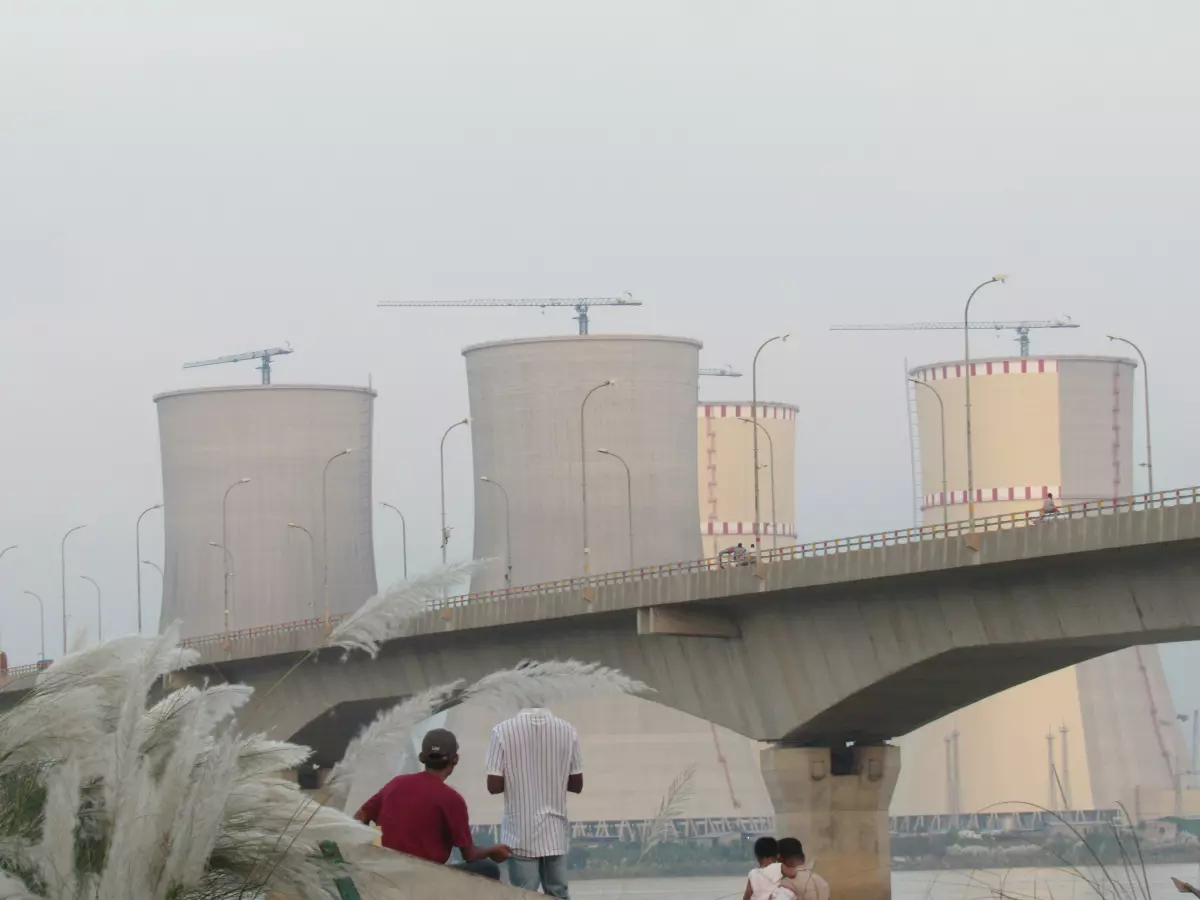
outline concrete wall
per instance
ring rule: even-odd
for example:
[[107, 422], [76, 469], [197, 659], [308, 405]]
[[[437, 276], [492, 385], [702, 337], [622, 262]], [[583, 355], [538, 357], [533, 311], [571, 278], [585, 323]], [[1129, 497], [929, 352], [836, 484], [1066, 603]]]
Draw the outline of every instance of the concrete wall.
[[[596, 391], [587, 402], [586, 417], [590, 569], [597, 573], [700, 557], [701, 548], [694, 522], [698, 501], [693, 461], [696, 457], [695, 410], [700, 342], [672, 337], [587, 335], [501, 342], [465, 348], [469, 392], [475, 483], [475, 557], [498, 560], [473, 580], [472, 591], [504, 588], [505, 523], [503, 494], [493, 485], [478, 481], [485, 475], [504, 487], [510, 501], [513, 584], [531, 584], [583, 575], [584, 568], [581, 473], [580, 406], [589, 390], [611, 378], [618, 383]], [[634, 548], [630, 557], [626, 471], [617, 460], [595, 452], [600, 447], [621, 455], [631, 468]]]
[[[349, 447], [354, 452], [333, 462], [328, 471], [328, 572], [330, 607], [333, 614], [353, 610], [376, 591], [372, 533], [371, 487], [373, 390], [348, 387], [272, 385], [205, 389], [170, 393], [156, 396], [160, 426], [165, 524], [165, 577], [161, 623], [182, 620], [184, 638], [223, 632], [224, 555], [209, 542], [223, 542], [222, 500], [227, 488], [243, 477], [252, 480], [228, 493], [226, 542], [232, 561], [229, 625], [230, 630], [309, 618], [322, 614], [322, 471], [329, 457]], [[303, 533], [287, 527], [290, 521], [305, 527], [314, 535], [311, 544]]]
[[[753, 417], [749, 400], [742, 402], [701, 402], [697, 408], [698, 450], [698, 476], [700, 503], [700, 525], [705, 557], [714, 557], [722, 550], [741, 541], [749, 548], [753, 540], [755, 512], [753, 447], [754, 427], [741, 420]], [[795, 490], [796, 430], [797, 406], [760, 400], [759, 407], [759, 462], [761, 467], [759, 481], [762, 545], [766, 549], [794, 544], [796, 532]], [[774, 447], [775, 468], [770, 467], [772, 442]], [[772, 516], [772, 487], [774, 488], [775, 516]]]

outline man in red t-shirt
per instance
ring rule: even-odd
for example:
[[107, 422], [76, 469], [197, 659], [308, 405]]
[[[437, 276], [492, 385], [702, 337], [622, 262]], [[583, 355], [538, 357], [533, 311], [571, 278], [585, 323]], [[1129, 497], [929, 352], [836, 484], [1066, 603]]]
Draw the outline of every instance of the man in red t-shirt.
[[452, 867], [495, 880], [500, 878], [499, 864], [507, 860], [511, 854], [507, 845], [476, 847], [473, 843], [466, 804], [461, 795], [445, 783], [459, 761], [457, 739], [453, 733], [444, 729], [436, 729], [425, 734], [419, 759], [426, 768], [422, 773], [397, 776], [363, 804], [354, 817], [365, 824], [377, 823], [382, 828], [382, 843], [384, 847], [439, 864], [445, 864], [454, 848], [460, 849], [464, 862]]

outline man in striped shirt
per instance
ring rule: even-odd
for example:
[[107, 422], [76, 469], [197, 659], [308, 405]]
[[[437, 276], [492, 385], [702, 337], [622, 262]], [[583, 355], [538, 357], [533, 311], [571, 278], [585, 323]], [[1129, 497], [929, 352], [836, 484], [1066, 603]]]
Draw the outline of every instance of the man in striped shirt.
[[511, 848], [512, 856], [508, 861], [510, 881], [513, 886], [536, 892], [540, 886], [545, 894], [563, 900], [569, 900], [566, 872], [566, 856], [569, 844], [566, 792], [581, 793], [583, 788], [582, 761], [578, 733], [569, 723], [540, 708], [526, 710], [496, 726], [492, 732], [487, 762], [487, 784], [490, 794], [504, 794], [505, 804], [502, 827], [502, 840]]

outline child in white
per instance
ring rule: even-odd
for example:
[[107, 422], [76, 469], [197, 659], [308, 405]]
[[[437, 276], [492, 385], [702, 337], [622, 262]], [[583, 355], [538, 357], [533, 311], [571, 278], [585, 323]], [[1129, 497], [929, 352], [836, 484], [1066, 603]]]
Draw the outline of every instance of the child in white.
[[758, 867], [749, 872], [747, 884], [744, 894], [743, 900], [769, 900], [778, 887], [783, 876], [782, 867], [777, 858], [778, 850], [775, 838], [765, 837], [757, 840], [754, 849]]

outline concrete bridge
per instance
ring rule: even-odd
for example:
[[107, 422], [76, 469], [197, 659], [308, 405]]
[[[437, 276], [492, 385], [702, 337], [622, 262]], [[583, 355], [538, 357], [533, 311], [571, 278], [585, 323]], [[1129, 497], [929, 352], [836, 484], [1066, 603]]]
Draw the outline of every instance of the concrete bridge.
[[[602, 576], [475, 597], [453, 598], [413, 621], [409, 635], [388, 644], [378, 658], [341, 661], [340, 651], [318, 650], [298, 666], [324, 639], [323, 622], [296, 623], [188, 642], [202, 652], [204, 673], [259, 688], [244, 725], [278, 738], [311, 741], [325, 759], [336, 759], [352, 733], [380, 707], [433, 684], [483, 675], [526, 658], [579, 658], [615, 666], [655, 687], [654, 700], [775, 745], [763, 752], [762, 768], [780, 832], [800, 834], [839, 896], [875, 900], [890, 895], [890, 866], [887, 809], [900, 767], [899, 751], [885, 741], [997, 692], [1051, 671], [1128, 646], [1200, 638], [1200, 504], [1191, 490], [1074, 508], [1047, 522], [1004, 517], [944, 529], [911, 529], [779, 550], [752, 567], [720, 568], [713, 560]], [[19, 690], [26, 679], [16, 678], [4, 690]]]

